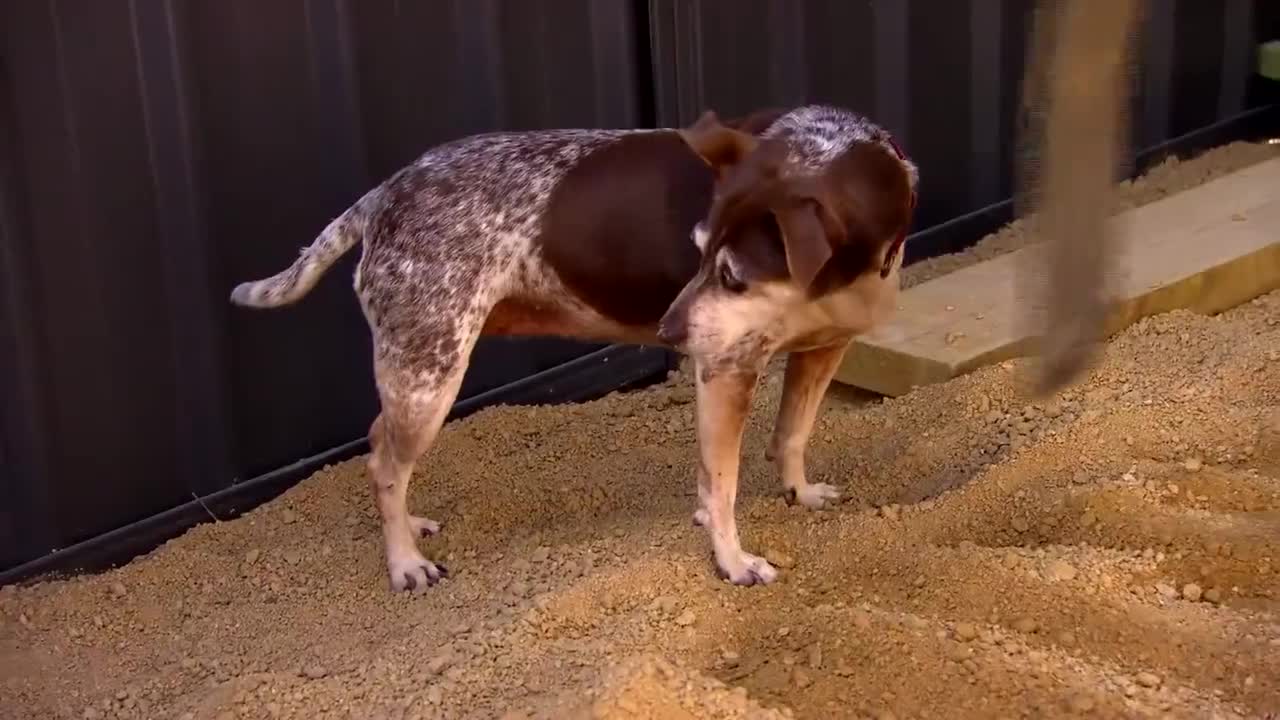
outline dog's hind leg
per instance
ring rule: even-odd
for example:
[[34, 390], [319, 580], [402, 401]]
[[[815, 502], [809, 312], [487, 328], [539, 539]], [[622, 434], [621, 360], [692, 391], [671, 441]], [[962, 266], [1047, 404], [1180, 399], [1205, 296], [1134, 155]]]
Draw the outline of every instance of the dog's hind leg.
[[467, 363], [471, 343], [465, 343], [455, 362], [438, 372], [406, 369], [397, 366], [385, 355], [376, 360], [378, 385], [382, 408], [370, 431], [371, 450], [368, 467], [369, 481], [381, 516], [385, 555], [391, 587], [396, 591], [421, 589], [434, 584], [447, 573], [446, 568], [428, 561], [418, 549], [416, 541], [420, 536], [438, 531], [439, 525], [431, 520], [410, 515], [406, 505], [409, 481], [416, 461], [432, 446], [458, 393]]
[[808, 482], [805, 469], [805, 453], [822, 401], [847, 349], [847, 343], [790, 354], [784, 377], [784, 384], [773, 436], [766, 451], [766, 458], [775, 463], [781, 476], [788, 502], [797, 502], [803, 506], [816, 509], [838, 499], [840, 494], [837, 488], [829, 484]]

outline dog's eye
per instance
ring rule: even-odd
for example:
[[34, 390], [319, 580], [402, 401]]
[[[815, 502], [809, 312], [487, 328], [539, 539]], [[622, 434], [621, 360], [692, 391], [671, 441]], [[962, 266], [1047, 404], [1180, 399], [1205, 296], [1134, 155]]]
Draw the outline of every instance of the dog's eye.
[[734, 293], [740, 293], [746, 290], [746, 284], [736, 277], [731, 267], [726, 263], [720, 266], [719, 271], [719, 280], [722, 287], [727, 290]]

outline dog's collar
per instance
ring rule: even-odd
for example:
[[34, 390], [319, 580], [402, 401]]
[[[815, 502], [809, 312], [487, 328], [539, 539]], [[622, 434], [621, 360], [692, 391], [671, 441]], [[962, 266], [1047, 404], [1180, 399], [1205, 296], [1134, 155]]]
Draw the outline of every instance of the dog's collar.
[[[904, 246], [907, 234], [907, 229], [905, 225], [891, 244], [885, 256], [880, 273], [881, 278], [887, 278], [898, 253]], [[903, 162], [907, 160], [906, 155], [892, 136], [886, 135], [886, 142]], [[916, 205], [916, 192], [912, 188], [910, 201], [911, 209], [914, 210]]]

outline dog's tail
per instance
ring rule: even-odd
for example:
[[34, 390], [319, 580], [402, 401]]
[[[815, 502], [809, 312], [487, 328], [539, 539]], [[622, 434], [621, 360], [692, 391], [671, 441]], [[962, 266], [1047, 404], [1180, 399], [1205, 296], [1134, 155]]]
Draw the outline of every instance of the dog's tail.
[[268, 278], [239, 284], [233, 289], [230, 298], [233, 303], [241, 306], [263, 308], [277, 307], [293, 303], [308, 293], [327, 269], [339, 258], [364, 237], [371, 204], [377, 195], [375, 191], [366, 195], [327, 226], [312, 244], [302, 249], [300, 256], [290, 267]]

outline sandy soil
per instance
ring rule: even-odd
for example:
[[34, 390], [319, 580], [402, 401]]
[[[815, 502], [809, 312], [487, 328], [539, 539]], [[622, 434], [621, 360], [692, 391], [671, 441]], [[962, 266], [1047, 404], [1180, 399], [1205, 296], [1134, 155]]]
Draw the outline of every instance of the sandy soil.
[[[689, 524], [694, 504], [693, 391], [682, 373], [658, 387], [575, 406], [489, 409], [449, 426], [414, 478], [410, 507], [445, 523], [444, 534], [423, 544], [454, 571], [452, 579], [417, 596], [389, 594], [362, 458], [324, 469], [277, 500], [236, 520], [203, 525], [118, 571], [0, 591], [0, 718], [841, 718], [1266, 717], [1280, 708], [1280, 292], [1211, 319], [1180, 312], [1143, 321], [1108, 345], [1102, 366], [1088, 382], [1043, 405], [1021, 395], [1019, 363], [1007, 363], [888, 402], [838, 387], [830, 393], [809, 453], [810, 479], [842, 485], [848, 501], [823, 513], [787, 507], [763, 450], [781, 385], [776, 374], [764, 382], [746, 440], [739, 516], [746, 545], [783, 567], [782, 580], [765, 588], [734, 588], [715, 580], [703, 532]], [[1273, 148], [1240, 145], [1159, 169], [1121, 192], [1121, 206], [1142, 202], [1276, 153]], [[1028, 234], [1014, 225], [963, 256], [930, 261], [909, 269], [910, 283], [1019, 246]]]

